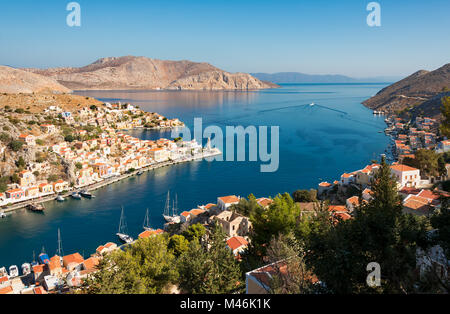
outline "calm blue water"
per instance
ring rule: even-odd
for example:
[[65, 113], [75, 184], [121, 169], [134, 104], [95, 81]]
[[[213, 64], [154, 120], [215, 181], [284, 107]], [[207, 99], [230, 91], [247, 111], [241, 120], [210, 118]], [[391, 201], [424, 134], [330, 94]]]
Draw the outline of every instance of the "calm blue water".
[[[130, 234], [135, 237], [141, 232], [146, 209], [149, 208], [153, 227], [161, 227], [163, 223], [162, 215], [167, 191], [178, 194], [179, 210], [190, 210], [198, 205], [214, 202], [218, 196], [233, 194], [245, 196], [253, 192], [257, 197], [274, 196], [278, 193], [303, 188], [314, 188], [323, 180], [333, 181], [343, 173], [359, 169], [384, 152], [389, 140], [382, 132], [385, 125], [382, 117], [374, 117], [371, 111], [361, 105], [361, 101], [375, 94], [388, 84], [341, 84], [337, 85], [304, 84], [300, 85], [285, 85], [280, 89], [252, 92], [155, 92], [137, 91], [77, 92], [83, 95], [93, 96], [104, 101], [116, 101], [129, 102], [140, 105], [142, 109], [160, 113], [171, 118], [178, 117], [191, 128], [194, 117], [202, 117], [204, 126], [215, 124], [223, 128], [227, 125], [280, 125], [280, 162], [278, 171], [274, 173], [260, 173], [260, 162], [212, 162], [202, 161], [162, 168], [103, 188], [94, 192], [97, 197], [91, 200], [69, 200], [64, 203], [51, 202], [46, 204], [47, 209], [44, 215], [22, 210], [8, 215], [6, 219], [0, 220], [0, 267], [31, 261], [33, 249], [38, 254], [44, 245], [48, 254], [54, 254], [57, 247], [57, 228], [61, 229], [64, 252], [68, 254], [78, 251], [86, 257], [93, 253], [98, 245], [117, 240], [115, 234], [118, 228], [121, 206], [123, 204]], [[151, 139], [170, 136], [170, 132], [144, 131], [132, 131], [132, 135], [145, 139]], [[312, 101], [320, 106], [307, 107]]]

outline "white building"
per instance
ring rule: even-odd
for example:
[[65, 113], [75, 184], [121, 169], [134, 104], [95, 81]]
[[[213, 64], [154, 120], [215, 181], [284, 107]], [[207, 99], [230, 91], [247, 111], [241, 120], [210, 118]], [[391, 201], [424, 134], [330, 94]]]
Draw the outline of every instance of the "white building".
[[398, 183], [400, 189], [404, 187], [418, 187], [420, 184], [420, 170], [415, 168], [400, 164], [396, 164], [398, 165], [392, 165], [391, 167], [391, 171], [392, 173], [395, 177]]

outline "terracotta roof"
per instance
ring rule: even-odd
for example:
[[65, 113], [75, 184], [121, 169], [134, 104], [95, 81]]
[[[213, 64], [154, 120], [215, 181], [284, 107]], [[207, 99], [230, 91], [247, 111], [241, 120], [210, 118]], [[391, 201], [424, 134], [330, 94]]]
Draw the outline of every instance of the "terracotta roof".
[[99, 259], [95, 257], [91, 257], [87, 259], [83, 262], [84, 267], [88, 270], [91, 269], [95, 269], [95, 268], [99, 263]]
[[13, 288], [10, 286], [5, 287], [0, 289], [0, 294], [9, 294], [13, 292]]
[[64, 256], [63, 259], [64, 265], [68, 265], [72, 263], [76, 263], [79, 264], [83, 262], [84, 260], [82, 256], [78, 253], [74, 253], [74, 254]]
[[42, 273], [44, 270], [45, 264], [40, 264], [42, 265], [37, 265], [33, 266], [33, 272], [36, 273]]
[[398, 164], [396, 165], [391, 165], [391, 169], [392, 169], [396, 171], [402, 172], [407, 171], [414, 171], [419, 169], [417, 169], [406, 165]]
[[260, 198], [256, 200], [259, 205], [263, 207], [269, 206], [269, 205], [273, 203], [273, 200], [268, 198]]
[[243, 246], [244, 246], [248, 245], [248, 241], [246, 241], [243, 237], [239, 236], [235, 236], [227, 240], [227, 244], [233, 251]]
[[329, 187], [333, 185], [327, 182], [321, 182], [319, 185], [319, 186], [324, 187]]
[[199, 209], [193, 209], [190, 211], [190, 215], [191, 214], [195, 216], [199, 215], [205, 212], [205, 210]]
[[239, 202], [239, 198], [238, 197], [234, 195], [229, 195], [231, 196], [227, 196], [219, 197], [220, 201], [221, 200], [226, 204], [237, 202]]
[[162, 229], [159, 229], [155, 230], [146, 230], [143, 232], [139, 234], [139, 238], [147, 238], [154, 235], [160, 234], [164, 232]]
[[0, 284], [8, 281], [9, 280], [8, 276], [2, 276], [4, 277], [0, 277]]
[[348, 212], [347, 208], [345, 207], [347, 206], [341, 205], [329, 205], [328, 210], [328, 211], [333, 212]]

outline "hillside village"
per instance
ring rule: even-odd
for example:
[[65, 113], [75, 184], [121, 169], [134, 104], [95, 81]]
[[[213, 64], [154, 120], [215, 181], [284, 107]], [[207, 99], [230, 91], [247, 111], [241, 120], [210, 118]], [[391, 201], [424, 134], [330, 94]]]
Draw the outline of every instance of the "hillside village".
[[50, 106], [40, 114], [31, 113], [21, 109], [3, 108], [1, 127], [4, 131], [1, 135], [0, 152], [3, 157], [1, 165], [2, 173], [0, 192], [0, 207], [88, 186], [144, 167], [171, 160], [183, 160], [202, 151], [202, 147], [194, 141], [189, 142], [161, 139], [154, 141], [138, 139], [124, 133], [123, 131], [136, 128], [171, 128], [185, 125], [177, 119], [168, 119], [156, 113], [147, 113], [129, 104], [112, 104], [106, 103], [100, 106], [93, 105], [79, 109], [75, 112], [65, 111], [57, 106]]

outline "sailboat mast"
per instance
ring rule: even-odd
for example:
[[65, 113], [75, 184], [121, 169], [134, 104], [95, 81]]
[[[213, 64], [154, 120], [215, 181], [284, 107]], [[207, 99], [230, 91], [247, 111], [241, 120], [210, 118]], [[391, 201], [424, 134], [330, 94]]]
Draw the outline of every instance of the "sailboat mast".
[[121, 233], [122, 223], [123, 218], [123, 214], [124, 210], [122, 205], [121, 209], [121, 213], [119, 225], [118, 233]]
[[170, 214], [170, 191], [168, 191], [166, 201], [164, 212], [164, 215], [169, 216]]
[[175, 201], [174, 203], [172, 215], [173, 217], [177, 215], [177, 193], [175, 197]]
[[60, 228], [58, 228], [58, 246], [57, 255], [61, 257], [63, 256], [62, 239], [61, 240]]

